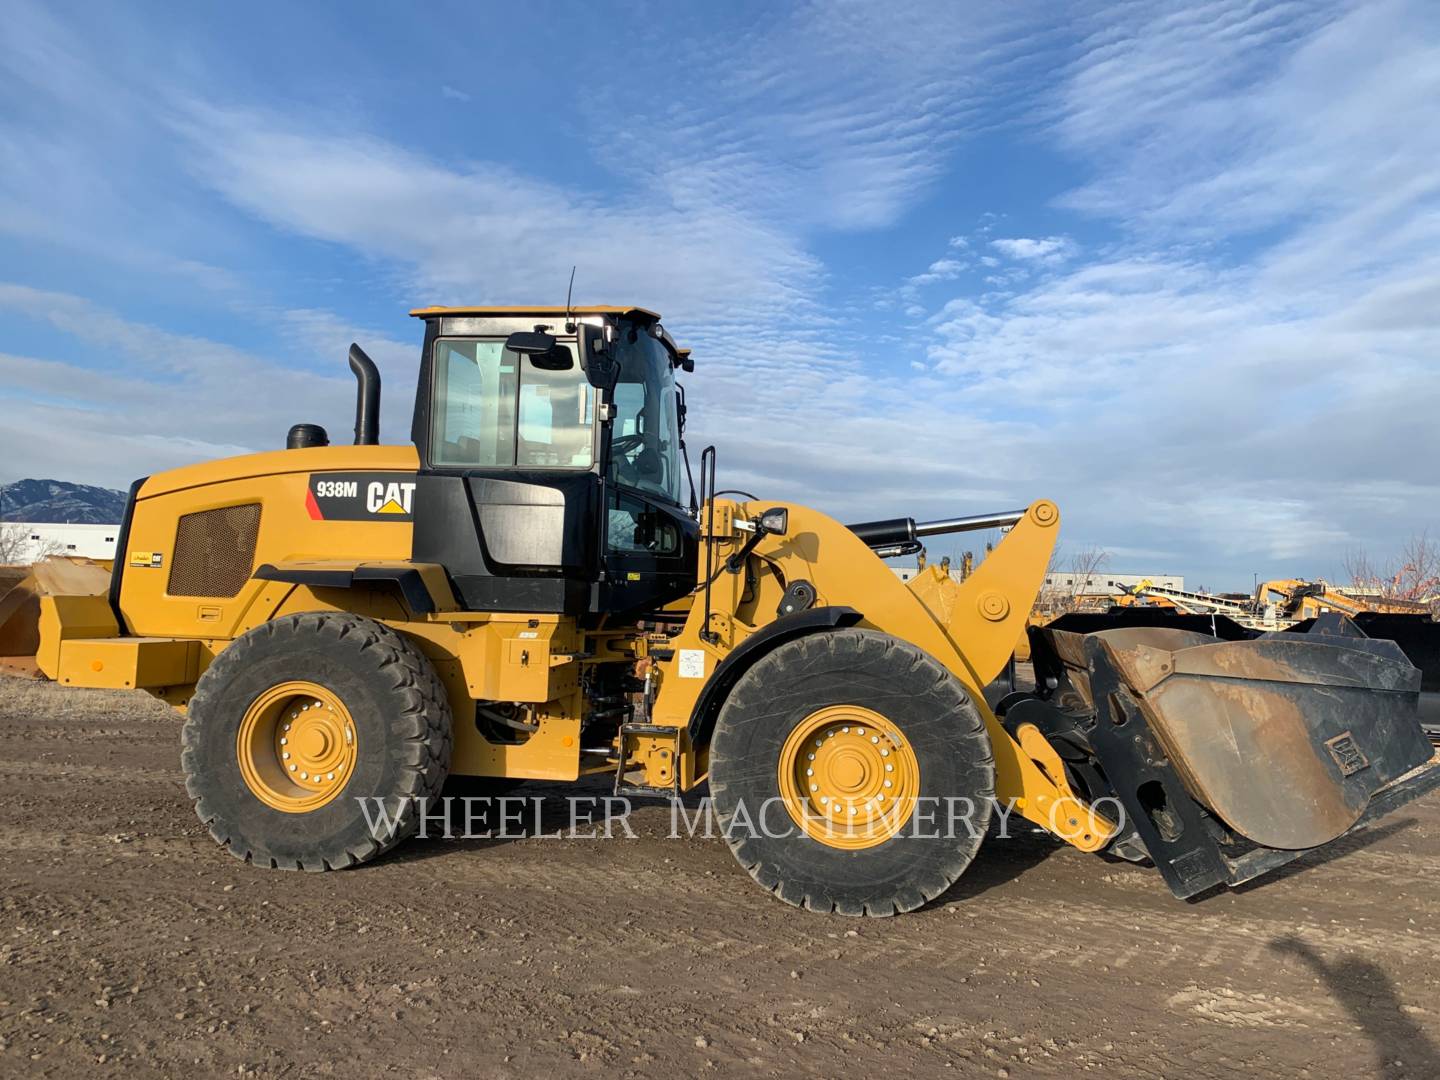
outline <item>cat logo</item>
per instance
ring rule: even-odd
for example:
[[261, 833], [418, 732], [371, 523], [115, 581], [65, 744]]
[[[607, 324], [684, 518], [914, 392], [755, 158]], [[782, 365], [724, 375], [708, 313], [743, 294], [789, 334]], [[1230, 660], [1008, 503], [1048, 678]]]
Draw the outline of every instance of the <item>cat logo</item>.
[[366, 506], [370, 513], [410, 515], [411, 510], [415, 481], [385, 483], [376, 480], [368, 485]]
[[315, 473], [310, 476], [306, 496], [306, 509], [311, 519], [319, 521], [411, 521], [417, 484], [415, 474], [394, 472], [344, 473]]

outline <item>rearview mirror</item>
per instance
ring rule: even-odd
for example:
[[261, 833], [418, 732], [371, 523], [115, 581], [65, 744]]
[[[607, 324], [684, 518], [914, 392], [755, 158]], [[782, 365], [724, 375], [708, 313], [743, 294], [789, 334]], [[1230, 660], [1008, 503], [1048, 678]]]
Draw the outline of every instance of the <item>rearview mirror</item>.
[[547, 353], [530, 355], [531, 364], [538, 369], [548, 371], [565, 371], [574, 368], [574, 359], [570, 349], [565, 346], [558, 345]]
[[548, 354], [555, 350], [557, 343], [553, 335], [538, 330], [530, 332], [517, 332], [510, 334], [505, 343], [506, 350], [523, 355], [540, 356]]

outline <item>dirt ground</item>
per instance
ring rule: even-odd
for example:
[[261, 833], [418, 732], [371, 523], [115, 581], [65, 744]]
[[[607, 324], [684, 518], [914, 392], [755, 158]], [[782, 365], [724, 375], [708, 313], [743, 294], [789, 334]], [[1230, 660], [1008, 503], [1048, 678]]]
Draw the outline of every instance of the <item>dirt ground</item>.
[[652, 803], [629, 818], [640, 838], [414, 842], [358, 871], [313, 875], [254, 870], [220, 851], [197, 823], [180, 783], [177, 718], [147, 698], [0, 678], [0, 1076], [154, 1075], [375, 1076], [911, 1075], [1209, 1077], [1262, 1073], [1272, 1076], [1440, 1077], [1440, 797], [1432, 794], [1374, 828], [1250, 887], [1188, 903], [1173, 900], [1153, 871], [1067, 850], [1039, 835], [989, 841], [959, 887], [932, 908], [892, 920], [856, 921], [793, 910], [759, 892], [718, 839], [669, 839], [670, 810]]

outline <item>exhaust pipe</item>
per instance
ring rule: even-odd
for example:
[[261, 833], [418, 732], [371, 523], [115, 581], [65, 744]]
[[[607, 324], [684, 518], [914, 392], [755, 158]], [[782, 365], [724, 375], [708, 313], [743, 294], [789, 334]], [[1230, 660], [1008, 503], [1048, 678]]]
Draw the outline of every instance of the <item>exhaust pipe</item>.
[[354, 445], [376, 445], [379, 441], [379, 416], [381, 381], [377, 366], [358, 344], [352, 343], [349, 352], [349, 365], [357, 380], [357, 398]]

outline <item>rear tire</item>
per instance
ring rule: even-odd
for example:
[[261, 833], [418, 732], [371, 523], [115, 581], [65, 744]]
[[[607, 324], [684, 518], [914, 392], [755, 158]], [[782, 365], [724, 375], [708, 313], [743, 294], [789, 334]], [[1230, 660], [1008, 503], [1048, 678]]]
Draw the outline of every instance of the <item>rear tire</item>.
[[[237, 857], [264, 867], [317, 871], [350, 867], [370, 860], [416, 832], [422, 812], [441, 789], [449, 768], [452, 734], [449, 700], [432, 664], [413, 643], [382, 623], [350, 613], [307, 613], [280, 618], [252, 630], [225, 649], [199, 680], [182, 733], [182, 767], [197, 814], [216, 840]], [[293, 715], [298, 728], [315, 715], [324, 720], [305, 730], [295, 758], [311, 753], [329, 771], [301, 784], [281, 740]], [[361, 799], [374, 817], [394, 823], [393, 829], [371, 829]], [[316, 714], [298, 711], [313, 705]]]
[[[778, 646], [738, 680], [718, 718], [710, 754], [710, 783], [718, 819], [736, 858], [760, 885], [789, 904], [824, 913], [883, 916], [914, 910], [948, 890], [973, 859], [989, 821], [994, 794], [994, 760], [981, 715], [958, 680], [932, 657], [910, 644], [869, 629], [848, 629], [812, 635]], [[906, 804], [930, 816], [930, 823], [902, 810]], [[819, 825], [801, 826], [808, 813], [825, 818]], [[951, 808], [967, 814], [951, 826]], [[842, 824], [858, 820], [873, 820], [859, 829]], [[882, 816], [885, 806], [895, 807], [893, 820]], [[824, 791], [840, 792], [819, 803]]]

